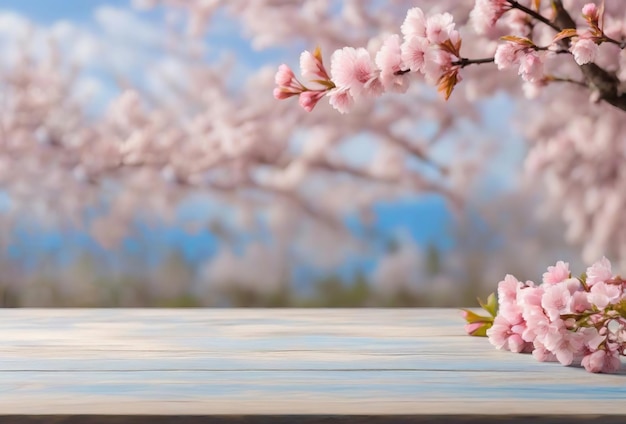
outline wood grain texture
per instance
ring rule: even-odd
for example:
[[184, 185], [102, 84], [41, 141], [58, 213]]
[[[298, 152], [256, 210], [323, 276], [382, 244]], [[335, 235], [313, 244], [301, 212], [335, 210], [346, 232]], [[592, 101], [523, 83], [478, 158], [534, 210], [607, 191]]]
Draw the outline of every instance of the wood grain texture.
[[244, 415], [294, 416], [312, 414], [338, 417], [342, 415], [393, 416], [490, 415], [535, 415], [556, 417], [566, 415], [626, 415], [626, 374], [592, 375], [579, 368], [537, 362], [530, 356], [497, 351], [484, 339], [463, 335], [463, 322], [457, 310], [448, 309], [270, 310], [231, 309], [225, 310], [184, 309], [168, 310], [151, 309], [63, 310], [0, 309], [0, 413], [7, 420], [10, 415], [55, 414], [60, 422], [78, 414], [191, 416]]

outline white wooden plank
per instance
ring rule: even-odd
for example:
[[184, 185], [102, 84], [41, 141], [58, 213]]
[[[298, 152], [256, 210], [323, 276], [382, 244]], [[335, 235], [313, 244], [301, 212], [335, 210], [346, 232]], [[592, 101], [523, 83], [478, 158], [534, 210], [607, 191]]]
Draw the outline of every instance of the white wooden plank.
[[5, 414], [446, 414], [626, 414], [626, 375], [592, 375], [578, 368], [536, 362], [531, 356], [495, 351], [485, 339], [465, 336], [459, 312], [453, 309], [281, 310], [179, 310], [25, 310], [0, 310], [0, 413]]

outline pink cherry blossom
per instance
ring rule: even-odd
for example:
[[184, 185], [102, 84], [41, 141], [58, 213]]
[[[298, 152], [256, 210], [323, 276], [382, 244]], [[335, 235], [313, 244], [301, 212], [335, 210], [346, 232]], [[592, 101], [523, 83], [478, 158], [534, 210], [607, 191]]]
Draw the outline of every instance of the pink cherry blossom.
[[573, 363], [575, 355], [579, 355], [583, 347], [584, 339], [580, 333], [570, 331], [564, 327], [561, 327], [547, 333], [543, 340], [545, 347], [556, 356], [556, 359], [563, 365], [570, 365]]
[[592, 3], [588, 3], [583, 6], [582, 11], [583, 16], [593, 21], [598, 21], [599, 19], [599, 10], [596, 4]]
[[606, 334], [602, 334], [594, 327], [585, 327], [578, 330], [583, 336], [584, 344], [586, 348], [590, 351], [595, 351], [599, 349], [601, 343], [605, 342], [606, 338]]
[[574, 313], [581, 313], [586, 311], [591, 308], [591, 302], [590, 304], [588, 293], [583, 291], [578, 291], [573, 293], [570, 299], [569, 309]]
[[517, 296], [517, 303], [525, 308], [530, 307], [541, 307], [541, 300], [543, 296], [544, 291], [544, 287], [540, 286], [529, 286], [527, 282], [525, 287], [521, 289], [518, 289]]
[[419, 7], [415, 7], [408, 10], [406, 17], [401, 27], [401, 31], [405, 38], [408, 39], [415, 37], [426, 38], [426, 19], [423, 11]]
[[578, 278], [568, 278], [562, 282], [570, 293], [571, 294], [573, 294], [583, 288], [581, 282]]
[[300, 66], [301, 74], [305, 79], [314, 80], [316, 79], [321, 80], [329, 80], [330, 78], [322, 62], [309, 51], [303, 51], [300, 56]]
[[332, 107], [341, 113], [348, 113], [353, 106], [354, 100], [352, 96], [347, 88], [336, 88], [328, 92], [329, 101]]
[[494, 321], [493, 325], [487, 332], [490, 343], [500, 350], [508, 350], [519, 353], [525, 349], [525, 343], [520, 334], [520, 328], [516, 328], [502, 316], [497, 316]]
[[594, 278], [599, 279], [590, 288], [577, 278], [572, 278], [568, 263], [559, 261], [543, 274], [543, 284], [537, 287], [530, 281], [522, 283], [510, 274], [498, 283], [498, 310], [491, 328], [487, 330], [490, 343], [499, 349], [517, 352], [531, 352], [538, 361], [556, 360], [565, 366], [581, 362], [589, 372], [615, 372], [620, 368], [619, 354], [624, 351], [626, 343], [626, 322], [612, 306], [626, 297], [626, 285], [620, 277], [613, 277], [610, 273], [610, 264], [605, 257], [587, 269]]
[[570, 49], [572, 53], [577, 64], [581, 65], [595, 61], [597, 54], [599, 49], [597, 44], [593, 40], [589, 38], [580, 38], [573, 40]]
[[505, 0], [476, 0], [475, 6], [470, 13], [470, 20], [472, 21], [474, 29], [477, 33], [482, 34], [486, 33], [489, 29], [493, 28], [496, 23], [505, 12], [510, 9], [510, 4]]
[[410, 37], [401, 45], [401, 58], [404, 64], [413, 72], [424, 71], [425, 67], [425, 56], [427, 51], [429, 50], [430, 44], [427, 39], [419, 37]]
[[598, 350], [585, 356], [582, 360], [581, 365], [588, 371], [594, 373], [613, 373], [619, 370], [621, 366], [621, 362], [617, 353], [615, 352], [608, 352], [605, 350]]
[[534, 349], [532, 352], [533, 357], [537, 360], [541, 362], [553, 362], [557, 361], [556, 356], [550, 351], [539, 341], [534, 341]]
[[511, 274], [507, 274], [503, 280], [498, 283], [497, 291], [498, 295], [498, 299], [500, 304], [513, 303], [517, 299], [517, 295], [518, 291], [523, 285], [520, 281]]
[[603, 258], [591, 265], [586, 271], [587, 278], [586, 279], [586, 283], [588, 286], [592, 286], [600, 282], [604, 282], [610, 280], [612, 276], [611, 262], [605, 257]]
[[402, 53], [401, 46], [401, 40], [399, 35], [395, 34], [386, 38], [381, 48], [377, 54], [375, 60], [376, 64], [380, 70], [380, 80], [385, 90], [394, 92], [403, 93], [407, 91], [410, 81], [407, 75], [398, 73], [404, 70], [405, 64]]
[[313, 91], [309, 90], [309, 91], [302, 92], [299, 96], [299, 102], [300, 106], [306, 110], [307, 112], [311, 112], [321, 98], [323, 98], [326, 94], [326, 92], [322, 90]]
[[452, 15], [448, 13], [442, 13], [433, 15], [427, 18], [426, 25], [426, 37], [431, 43], [436, 44], [442, 43], [451, 38], [450, 35], [452, 31], [454, 31], [455, 24]]
[[297, 79], [289, 66], [282, 64], [279, 67], [275, 75], [275, 82], [277, 86], [273, 92], [274, 98], [281, 100], [293, 96], [298, 95], [306, 89]]
[[544, 68], [543, 63], [543, 57], [536, 52], [532, 51], [526, 51], [519, 57], [520, 63], [518, 74], [521, 75], [522, 79], [529, 82], [533, 82], [541, 80], [544, 76], [543, 71]]
[[571, 294], [567, 287], [563, 282], [558, 284], [552, 285], [544, 289], [544, 294], [542, 298], [542, 306], [551, 320], [553, 321], [558, 320], [561, 314], [569, 313], [569, 307]]
[[355, 97], [365, 96], [374, 97], [382, 94], [382, 85], [379, 80], [379, 71], [377, 70], [369, 52], [363, 48], [344, 47], [343, 49], [337, 50], [331, 55], [331, 71], [332, 79], [338, 88], [346, 88]]
[[295, 79], [295, 75], [289, 66], [283, 64], [279, 66], [279, 67], [277, 72], [275, 76], [275, 81], [276, 85], [283, 87], [287, 87], [291, 86]]
[[555, 266], [549, 266], [547, 271], [543, 275], [543, 284], [554, 284], [562, 282], [570, 277], [569, 263], [558, 261]]
[[522, 334], [523, 339], [528, 342], [534, 342], [537, 340], [542, 340], [550, 330], [551, 322], [541, 307], [533, 307], [523, 306], [523, 317], [527, 326]]
[[617, 302], [620, 298], [622, 294], [622, 289], [620, 286], [613, 284], [609, 284], [601, 281], [593, 285], [590, 290], [589, 297], [589, 301], [594, 305], [599, 308], [606, 308], [609, 304], [613, 304]]
[[286, 99], [293, 96], [298, 94], [299, 93], [290, 92], [278, 87], [275, 87], [273, 91], [273, 95], [275, 99], [280, 100]]
[[518, 333], [512, 333], [508, 339], [508, 350], [515, 353], [520, 353], [526, 350], [527, 344]]
[[449, 52], [438, 49], [429, 49], [426, 53], [424, 58], [425, 62], [423, 70], [426, 80], [431, 84], [437, 84], [442, 76], [452, 68], [453, 57]]
[[521, 49], [519, 45], [512, 43], [504, 43], [498, 45], [494, 57], [494, 61], [499, 70], [503, 70], [511, 68], [517, 64], [519, 64], [521, 53]]

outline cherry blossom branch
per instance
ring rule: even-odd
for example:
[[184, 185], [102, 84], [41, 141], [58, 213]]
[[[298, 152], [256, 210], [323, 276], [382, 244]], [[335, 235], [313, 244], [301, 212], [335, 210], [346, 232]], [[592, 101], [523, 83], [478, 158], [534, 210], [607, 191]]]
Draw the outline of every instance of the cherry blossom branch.
[[[609, 72], [594, 63], [587, 63], [583, 64], [578, 64], [585, 78], [588, 87], [595, 93], [594, 97], [598, 100], [603, 100], [617, 108], [626, 111], [626, 93], [621, 93], [620, 88], [621, 82], [614, 73]], [[577, 24], [563, 5], [561, 0], [551, 0], [556, 14], [555, 18], [555, 22], [560, 31], [567, 29], [575, 29]], [[571, 44], [569, 39], [565, 39], [560, 41], [566, 45]]]
[[455, 66], [461, 66], [459, 67], [464, 68], [467, 66], [477, 64], [493, 63], [495, 59], [494, 57], [489, 57], [491, 58], [471, 59], [466, 58], [462, 58], [459, 60], [451, 63]]
[[535, 19], [547, 25], [553, 29], [557, 32], [561, 30], [558, 26], [539, 13], [521, 4], [514, 0], [507, 0], [511, 7], [511, 8], [519, 10], [525, 13]]
[[551, 76], [546, 79], [550, 82], [558, 82], [569, 83], [580, 86], [581, 87], [587, 88], [587, 84], [583, 81], [575, 80], [571, 78], [563, 77], [557, 77]]
[[603, 34], [603, 39], [601, 40], [616, 45], [622, 50], [626, 48], [626, 39], [622, 39], [622, 41], [619, 41], [607, 36]]

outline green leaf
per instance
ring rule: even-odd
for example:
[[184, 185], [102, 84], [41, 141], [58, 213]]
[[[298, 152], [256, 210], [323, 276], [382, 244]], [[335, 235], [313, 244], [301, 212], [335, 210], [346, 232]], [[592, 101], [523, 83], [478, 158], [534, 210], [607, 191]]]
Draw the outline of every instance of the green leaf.
[[489, 316], [483, 316], [479, 315], [472, 311], [467, 309], [462, 309], [464, 318], [466, 322], [471, 324], [476, 323], [482, 323], [493, 322], [493, 317]]
[[479, 298], [477, 299], [481, 307], [486, 311], [493, 317], [495, 318], [497, 314], [498, 306], [497, 300], [494, 292], [488, 296], [488, 297], [486, 302], [484, 302]]

